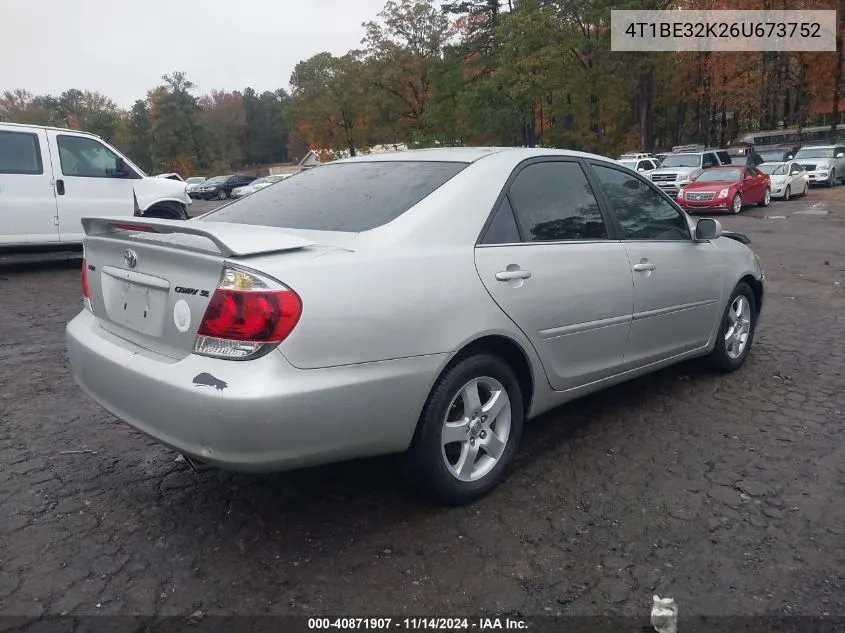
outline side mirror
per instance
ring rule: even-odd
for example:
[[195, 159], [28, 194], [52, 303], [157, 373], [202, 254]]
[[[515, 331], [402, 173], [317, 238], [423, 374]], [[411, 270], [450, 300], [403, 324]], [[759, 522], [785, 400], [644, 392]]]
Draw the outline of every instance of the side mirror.
[[792, 160], [794, 158], [792, 154], [788, 154], [787, 156], [787, 160]]
[[696, 223], [695, 238], [698, 241], [707, 241], [719, 238], [722, 234], [722, 228], [721, 223], [717, 220], [709, 218], [702, 218]]
[[646, 171], [645, 168], [638, 168], [637, 172], [644, 172]]
[[836, 154], [836, 158], [840, 158], [845, 157], [845, 153], [844, 153], [841, 152]]

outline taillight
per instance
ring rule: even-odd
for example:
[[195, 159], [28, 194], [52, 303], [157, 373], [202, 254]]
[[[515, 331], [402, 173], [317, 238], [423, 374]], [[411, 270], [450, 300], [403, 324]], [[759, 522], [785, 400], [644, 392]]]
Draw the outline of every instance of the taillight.
[[123, 222], [109, 222], [109, 226], [115, 229], [140, 232], [151, 232], [153, 233], [157, 232], [155, 228], [148, 225]]
[[236, 359], [246, 359], [277, 345], [291, 333], [299, 320], [302, 310], [301, 300], [294, 291], [280, 283], [238, 268], [226, 267], [223, 272], [221, 280], [210, 301], [198, 329], [194, 350], [197, 354], [219, 358]]
[[91, 310], [90, 291], [88, 277], [88, 267], [86, 258], [83, 257], [81, 270], [82, 286], [83, 304], [87, 309]]

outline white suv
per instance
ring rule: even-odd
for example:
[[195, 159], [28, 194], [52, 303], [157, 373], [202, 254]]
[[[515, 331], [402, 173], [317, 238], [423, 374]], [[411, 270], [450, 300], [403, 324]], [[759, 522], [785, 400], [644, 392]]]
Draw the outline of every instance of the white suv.
[[796, 154], [793, 160], [802, 165], [809, 175], [811, 184], [824, 184], [829, 187], [836, 186], [837, 180], [845, 181], [845, 145], [821, 145], [801, 147]]
[[4, 123], [0, 123], [0, 247], [14, 250], [31, 246], [65, 247], [81, 245], [84, 234], [80, 219], [85, 216], [140, 216], [171, 219], [188, 219], [187, 206], [192, 202], [185, 190], [185, 183], [163, 178], [149, 177], [117, 150], [95, 135], [67, 129]]

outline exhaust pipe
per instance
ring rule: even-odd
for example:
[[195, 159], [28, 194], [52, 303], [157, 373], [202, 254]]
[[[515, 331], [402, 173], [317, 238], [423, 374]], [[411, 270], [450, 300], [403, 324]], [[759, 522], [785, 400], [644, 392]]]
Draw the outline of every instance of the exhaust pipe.
[[179, 461], [184, 461], [192, 471], [196, 474], [209, 470], [213, 469], [214, 467], [208, 464], [201, 462], [190, 457], [184, 454], [180, 454], [179, 457], [180, 457]]

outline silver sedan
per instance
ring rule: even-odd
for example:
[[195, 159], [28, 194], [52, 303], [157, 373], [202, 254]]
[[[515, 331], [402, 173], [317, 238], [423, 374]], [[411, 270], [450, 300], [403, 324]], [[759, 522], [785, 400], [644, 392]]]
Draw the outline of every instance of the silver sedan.
[[703, 357], [719, 371], [740, 369], [750, 352], [765, 293], [761, 263], [742, 235], [723, 233], [717, 220], [701, 219], [697, 224], [647, 179], [609, 159], [582, 153], [542, 149], [456, 148], [373, 155], [328, 163], [189, 221], [106, 218], [84, 218], [83, 311], [67, 326], [67, 343], [74, 376], [81, 388], [110, 413], [196, 462], [238, 471], [272, 471], [386, 453], [403, 453], [409, 482], [441, 503], [458, 504], [480, 497], [502, 481], [516, 453], [524, 421], [580, 396], [693, 357]]

